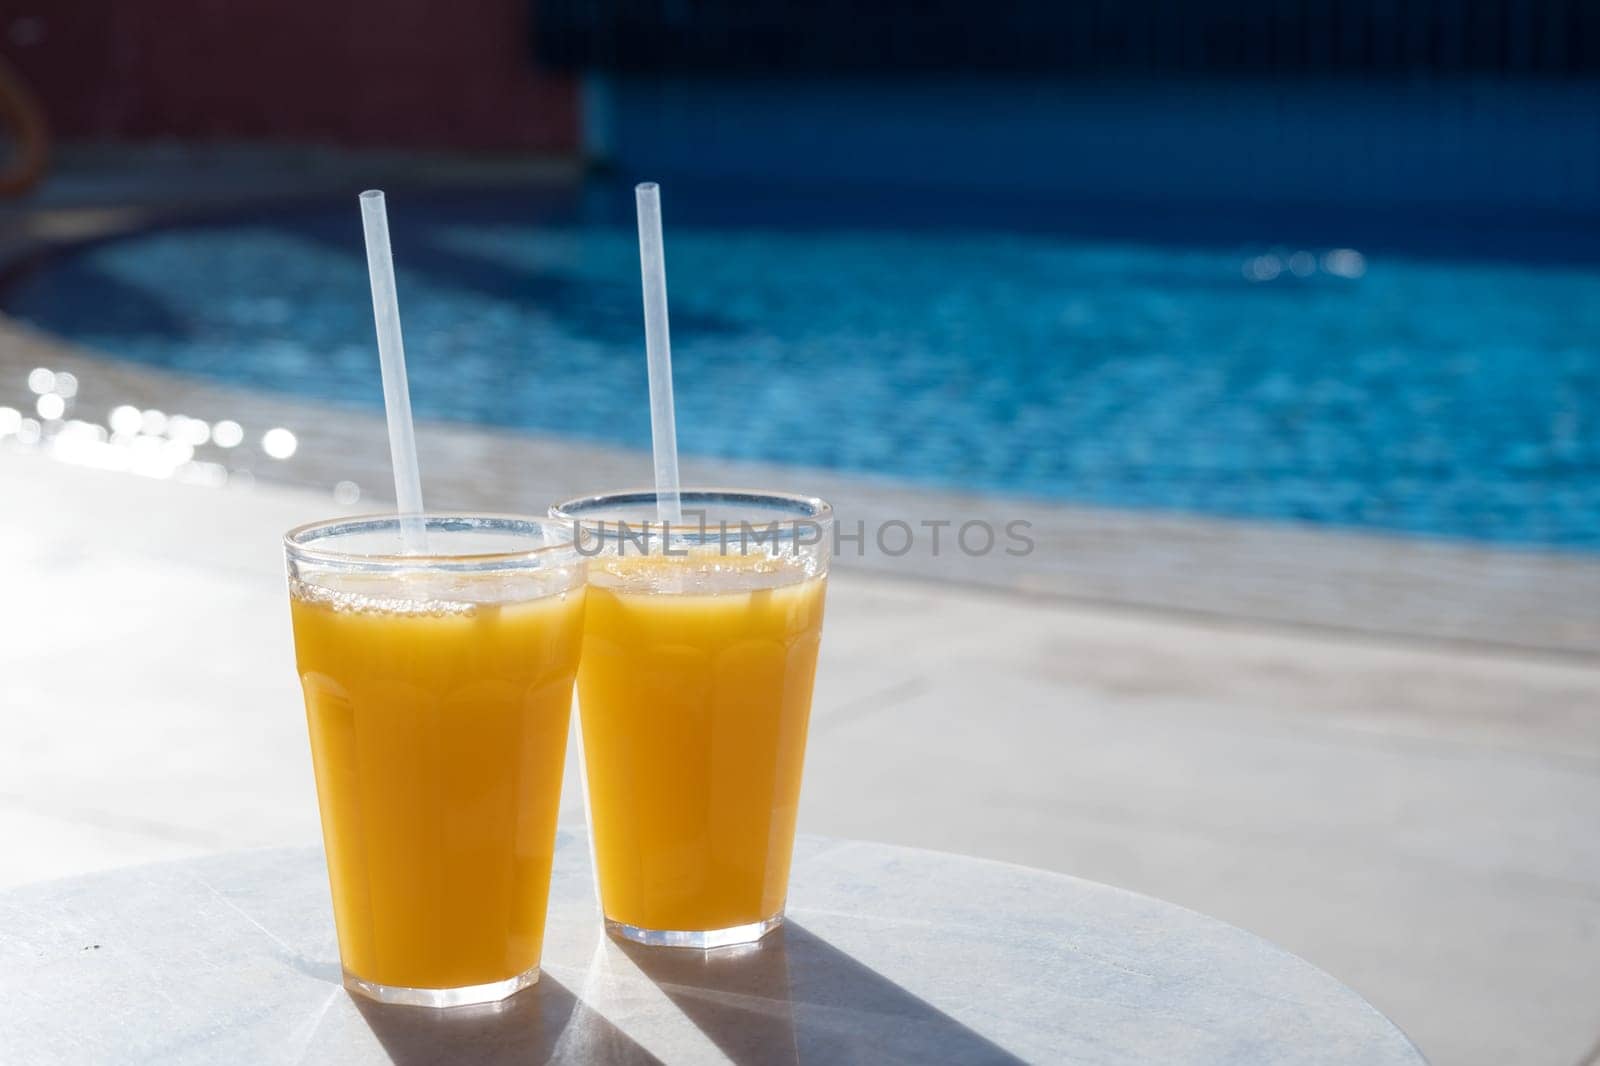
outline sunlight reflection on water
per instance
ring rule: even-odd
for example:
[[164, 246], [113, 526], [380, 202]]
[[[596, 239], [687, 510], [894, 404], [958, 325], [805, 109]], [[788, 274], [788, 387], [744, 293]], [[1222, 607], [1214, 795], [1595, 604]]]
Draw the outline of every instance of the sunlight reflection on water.
[[[79, 403], [80, 380], [74, 372], [39, 366], [27, 372], [23, 390], [0, 386], [0, 447], [43, 453], [52, 459], [74, 465], [217, 487], [230, 484], [244, 488], [254, 484], [254, 472], [249, 468], [256, 452], [245, 445], [246, 427], [230, 417], [213, 421], [179, 412], [171, 413], [124, 403], [109, 407], [101, 421]], [[299, 437], [286, 426], [268, 426], [259, 434], [260, 455], [273, 462], [289, 462], [299, 450]], [[361, 496], [357, 484], [343, 480], [333, 492], [337, 502], [352, 503]], [[31, 406], [38, 418], [25, 414]]]

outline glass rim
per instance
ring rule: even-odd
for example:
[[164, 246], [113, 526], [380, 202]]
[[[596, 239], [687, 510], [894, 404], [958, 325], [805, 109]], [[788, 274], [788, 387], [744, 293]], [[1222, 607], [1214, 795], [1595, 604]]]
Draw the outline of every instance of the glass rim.
[[[680, 488], [679, 494], [680, 505], [689, 503], [695, 498], [706, 498], [733, 503], [746, 502], [753, 506], [776, 504], [793, 512], [788, 518], [825, 526], [833, 522], [833, 507], [820, 497], [791, 493], [749, 489], [697, 486]], [[584, 509], [619, 503], [636, 502], [653, 507], [659, 494], [655, 488], [611, 491], [572, 498], [552, 505], [549, 509], [549, 517], [565, 523], [575, 523], [589, 530], [597, 523], [624, 521], [613, 516], [586, 516], [580, 512]], [[700, 524], [687, 522], [673, 528], [674, 534], [700, 532]], [[655, 517], [653, 513], [640, 520], [654, 522]], [[704, 532], [709, 534], [715, 532], [708, 528]]]
[[472, 522], [530, 527], [541, 532], [554, 531], [564, 538], [560, 542], [513, 550], [451, 554], [431, 550], [425, 553], [351, 551], [315, 546], [319, 539], [334, 537], [343, 526], [353, 533], [388, 527], [399, 530], [401, 516], [395, 513], [374, 513], [319, 520], [295, 526], [283, 535], [285, 552], [293, 561], [338, 566], [392, 569], [443, 567], [510, 565], [532, 562], [552, 553], [578, 553], [575, 543], [564, 527], [550, 518], [492, 512], [462, 511], [427, 511], [417, 515], [430, 530], [435, 523]]

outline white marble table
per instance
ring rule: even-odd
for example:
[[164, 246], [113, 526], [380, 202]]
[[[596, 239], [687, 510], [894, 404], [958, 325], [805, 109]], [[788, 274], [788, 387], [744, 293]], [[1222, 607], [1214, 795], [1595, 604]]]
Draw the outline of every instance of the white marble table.
[[758, 946], [709, 953], [619, 945], [601, 933], [585, 841], [565, 832], [560, 839], [541, 982], [501, 1005], [441, 1012], [372, 1004], [341, 989], [322, 856], [317, 849], [241, 852], [28, 886], [0, 895], [0, 1050], [5, 1063], [417, 1063], [460, 1062], [1009, 1063], [1416, 1064], [1423, 1060], [1403, 1034], [1358, 995], [1307, 963], [1247, 933], [1184, 909], [1098, 884], [1032, 869], [903, 848], [807, 837], [797, 845], [788, 924]]

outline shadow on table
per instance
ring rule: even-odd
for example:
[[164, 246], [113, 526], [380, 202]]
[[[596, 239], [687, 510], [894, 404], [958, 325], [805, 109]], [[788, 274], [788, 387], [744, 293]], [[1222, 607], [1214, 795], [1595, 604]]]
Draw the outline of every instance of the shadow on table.
[[458, 1062], [496, 1066], [557, 1061], [580, 1063], [657, 1064], [661, 1061], [580, 1000], [548, 974], [543, 974], [537, 984], [500, 1003], [444, 1010], [379, 1004], [356, 994], [352, 998], [390, 1058], [397, 1066], [434, 1066], [439, 1063]]
[[788, 921], [757, 944], [703, 952], [680, 949], [653, 949], [618, 939], [617, 946], [738, 1066], [805, 1063], [899, 1062], [969, 1064], [1021, 1063], [1020, 1059], [798, 925]]

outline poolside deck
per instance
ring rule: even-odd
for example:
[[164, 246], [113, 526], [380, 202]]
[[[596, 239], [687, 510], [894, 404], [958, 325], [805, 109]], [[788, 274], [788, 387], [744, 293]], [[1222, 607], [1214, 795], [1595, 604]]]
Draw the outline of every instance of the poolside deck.
[[[1589, 559], [928, 493], [808, 471], [689, 463], [691, 478], [800, 488], [832, 497], [846, 519], [1028, 518], [1040, 548], [1025, 559], [926, 554], [841, 560], [835, 571], [801, 821], [806, 830], [943, 848], [1054, 868], [1148, 892], [1222, 917], [1270, 937], [1344, 978], [1402, 1024], [1437, 1063], [1580, 1062], [1600, 1036], [1600, 844], [1592, 825], [1600, 794], [1600, 564]], [[117, 403], [242, 423], [248, 443], [227, 454], [205, 445], [195, 458], [250, 473], [210, 487], [52, 462], [34, 449], [0, 446], [0, 547], [13, 562], [4, 625], [0, 816], [8, 841], [0, 884], [217, 849], [315, 841], [318, 828], [284, 604], [277, 536], [296, 521], [382, 505], [387, 457], [380, 419], [224, 390], [108, 361], [0, 323], [0, 405], [18, 406], [33, 365], [72, 370], [80, 378], [79, 416], [99, 420]], [[643, 481], [649, 467], [638, 454], [433, 425], [422, 433], [432, 503], [536, 511], [554, 497]], [[252, 445], [272, 425], [292, 429], [300, 446], [289, 460], [270, 460]], [[359, 484], [362, 500], [342, 509], [329, 489], [339, 480]], [[582, 818], [571, 787], [562, 817]]]
[[[864, 552], [848, 540], [836, 564], [897, 577], [946, 582], [1133, 612], [1178, 613], [1429, 643], [1518, 650], [1600, 661], [1600, 560], [1582, 554], [1487, 548], [1474, 544], [1172, 514], [1064, 506], [1042, 501], [939, 490], [806, 468], [690, 458], [683, 465], [686, 483], [767, 487], [820, 495], [834, 504], [842, 528], [865, 530]], [[30, 412], [26, 375], [35, 365], [72, 371], [81, 390], [68, 416], [104, 424], [112, 407], [124, 405], [207, 419], [232, 418], [247, 429], [246, 443], [234, 451], [202, 446], [195, 459], [270, 480], [326, 490], [346, 481], [380, 505], [393, 497], [383, 416], [265, 395], [103, 358], [0, 316], [0, 403]], [[426, 497], [432, 507], [542, 513], [549, 503], [583, 493], [645, 485], [651, 476], [648, 460], [635, 451], [456, 424], [431, 424], [419, 436]], [[970, 557], [953, 544], [959, 525], [981, 519], [999, 533], [994, 551]], [[268, 459], [257, 446], [261, 431], [279, 425], [294, 433], [300, 446], [288, 461]], [[1024, 556], [1007, 555], [1004, 527], [1022, 520], [1035, 548]], [[886, 535], [887, 552], [875, 545], [874, 531], [895, 520], [911, 526], [911, 550], [898, 555], [904, 532]], [[926, 522], [948, 522], [936, 553]]]

